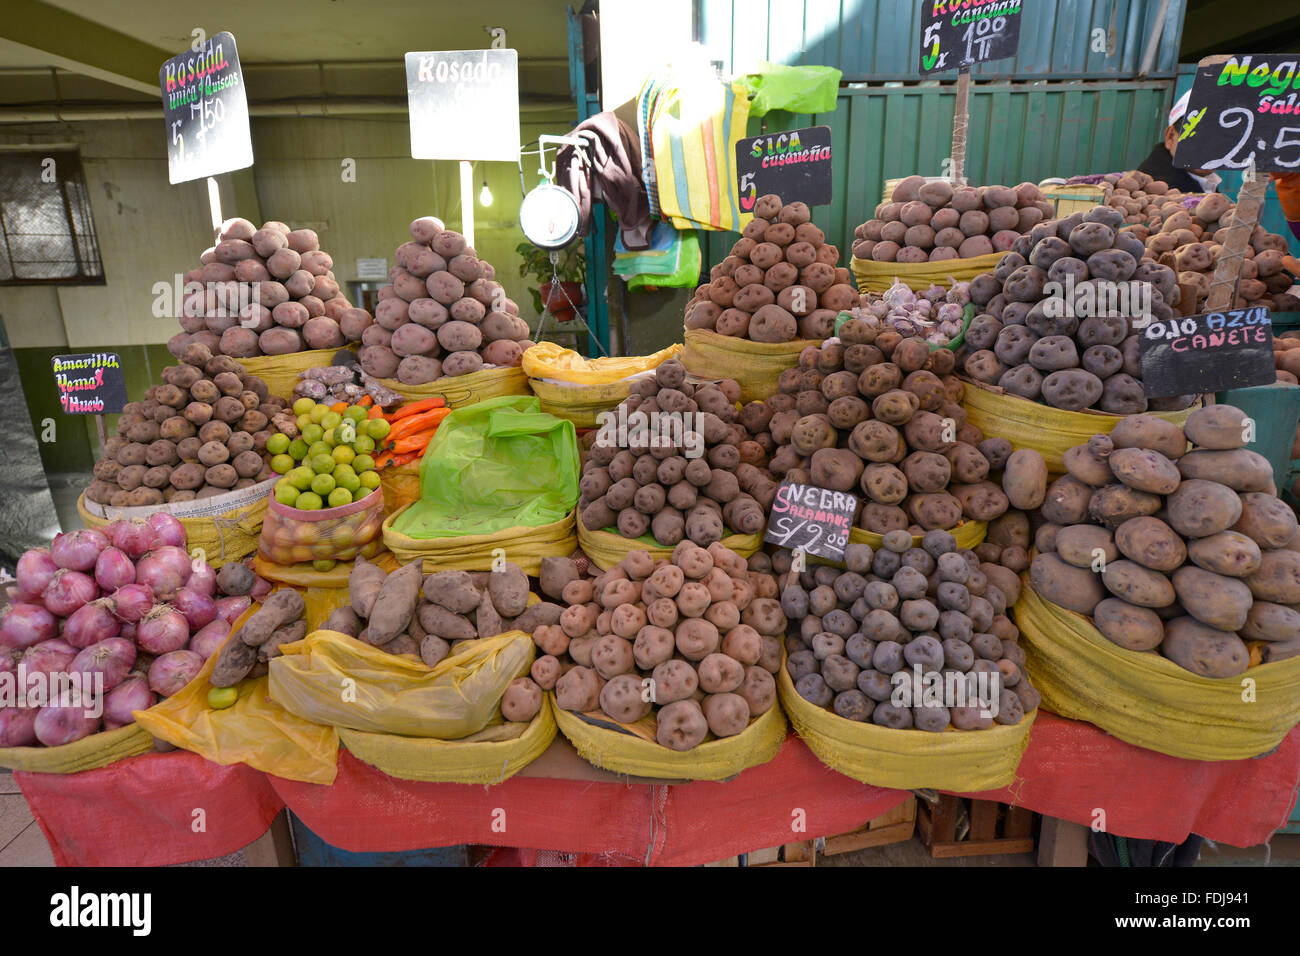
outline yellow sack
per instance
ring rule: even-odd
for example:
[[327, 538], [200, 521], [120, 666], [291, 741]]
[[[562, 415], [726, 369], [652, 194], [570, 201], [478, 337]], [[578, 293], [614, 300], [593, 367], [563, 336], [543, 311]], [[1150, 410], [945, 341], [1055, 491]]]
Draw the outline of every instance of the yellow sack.
[[992, 271], [1007, 252], [995, 252], [983, 256], [918, 263], [879, 262], [851, 257], [850, 265], [860, 293], [885, 292], [897, 279], [915, 290], [923, 290], [934, 284], [948, 286], [953, 281], [968, 281], [983, 273]]
[[538, 397], [540, 410], [572, 422], [577, 428], [595, 428], [599, 423], [599, 415], [603, 412], [614, 410], [629, 395], [630, 381], [596, 385], [562, 385], [531, 378], [528, 383], [534, 394]]
[[138, 722], [115, 730], [99, 732], [71, 743], [52, 747], [34, 746], [0, 748], [0, 766], [11, 770], [43, 773], [66, 774], [101, 768], [125, 758], [149, 752], [153, 749], [153, 738]]
[[617, 384], [633, 376], [656, 368], [665, 361], [679, 356], [683, 349], [682, 344], [675, 344], [648, 356], [609, 357], [588, 359], [573, 350], [564, 348], [552, 342], [539, 342], [529, 347], [524, 353], [521, 368], [530, 379], [544, 379], [580, 385], [602, 385]]
[[420, 458], [402, 465], [381, 469], [379, 473], [383, 492], [385, 513], [390, 515], [419, 499], [421, 493], [420, 476]]
[[293, 390], [301, 373], [309, 368], [330, 366], [338, 349], [322, 349], [304, 351], [280, 355], [236, 359], [249, 374], [259, 377], [266, 383], [269, 394], [283, 398], [291, 404], [294, 400]]
[[501, 699], [510, 681], [529, 673], [536, 650], [531, 635], [514, 630], [494, 637], [468, 642], [432, 669], [412, 657], [394, 655], [337, 632], [319, 629], [300, 641], [282, 647], [283, 655], [270, 661], [270, 696], [291, 712], [316, 723], [380, 734], [455, 740], [479, 732], [498, 718]]
[[705, 741], [688, 751], [678, 752], [662, 746], [655, 741], [656, 722], [653, 714], [632, 725], [617, 724], [600, 713], [582, 715], [565, 711], [554, 705], [553, 692], [549, 692], [559, 729], [589, 763], [611, 772], [649, 778], [684, 780], [725, 780], [748, 768], [765, 763], [775, 756], [786, 734], [786, 722], [779, 706], [774, 703], [766, 712], [751, 721], [747, 729], [734, 736], [724, 738], [706, 737]]
[[784, 665], [777, 675], [779, 698], [798, 734], [823, 763], [842, 774], [868, 784], [895, 789], [931, 788], [961, 793], [994, 790], [1010, 785], [1028, 742], [1030, 730], [1037, 711], [1028, 714], [1016, 725], [996, 724], [987, 730], [971, 731], [950, 730], [940, 733], [917, 730], [896, 730], [869, 723], [850, 721], [811, 703], [799, 695]]
[[395, 379], [379, 379], [381, 384], [411, 401], [416, 401], [434, 397], [443, 397], [450, 408], [457, 408], [493, 398], [510, 395], [530, 395], [527, 377], [520, 367], [501, 367], [481, 370], [461, 376], [447, 376], [422, 385], [406, 385]]
[[1300, 657], [1257, 666], [1236, 677], [1215, 679], [1195, 675], [1157, 653], [1128, 651], [1104, 637], [1086, 617], [1045, 601], [1026, 584], [1013, 611], [1027, 659], [1027, 671], [1046, 708], [1065, 717], [1089, 721], [1119, 739], [1147, 749], [1185, 759], [1212, 761], [1246, 759], [1275, 748], [1300, 720]]
[[[656, 560], [661, 558], [670, 559], [675, 548], [669, 546], [663, 546], [645, 538], [627, 539], [618, 534], [604, 530], [590, 531], [578, 520], [577, 525], [577, 545], [599, 569], [607, 570], [617, 564], [630, 552], [636, 550], [645, 550]], [[721, 544], [745, 558], [749, 558], [762, 547], [762, 534], [732, 534], [721, 539]]]
[[186, 530], [186, 547], [193, 554], [199, 549], [203, 558], [214, 568], [240, 560], [257, 550], [257, 545], [275, 478], [249, 487], [206, 499], [146, 507], [116, 508], [87, 501], [83, 495], [78, 498], [77, 511], [85, 527], [102, 528], [118, 518], [142, 518], [159, 511], [170, 513], [179, 520]]
[[[959, 548], [972, 550], [984, 541], [987, 533], [987, 522], [965, 520], [951, 531]], [[850, 543], [864, 543], [870, 545], [873, 550], [879, 550], [883, 543], [883, 536], [854, 526], [851, 530], [849, 538]], [[914, 534], [913, 539], [914, 546], [920, 547], [923, 536]]]
[[[1049, 472], [1056, 474], [1064, 473], [1063, 455], [1069, 448], [1086, 443], [1091, 436], [1098, 433], [1108, 433], [1125, 417], [1088, 410], [1077, 412], [1066, 411], [1006, 393], [1004, 389], [963, 378], [964, 396], [961, 405], [967, 412], [969, 423], [975, 425], [988, 436], [1007, 438], [1016, 449], [1030, 449], [1039, 451], [1045, 459]], [[1182, 425], [1193, 410], [1199, 406], [1199, 402], [1191, 408], [1176, 412], [1152, 412], [1155, 416]]]
[[[302, 590], [347, 588], [350, 575], [356, 561], [339, 562], [328, 572], [315, 571], [310, 562], [288, 565], [279, 565], [268, 561], [259, 554], [253, 558], [252, 567], [255, 573], [269, 581], [290, 586]], [[378, 554], [368, 559], [371, 564], [377, 565], [390, 572], [402, 566], [390, 552], [381, 550]]]
[[390, 735], [340, 729], [340, 739], [353, 756], [392, 777], [409, 780], [491, 785], [507, 779], [536, 759], [549, 747], [556, 734], [556, 723], [549, 699], [544, 696], [542, 708], [530, 723], [509, 722], [491, 726], [480, 732], [454, 741]]
[[546, 557], [568, 557], [578, 546], [578, 538], [575, 532], [576, 513], [572, 512], [560, 521], [535, 527], [510, 528], [490, 535], [460, 536], [438, 539], [415, 539], [396, 531], [392, 527], [395, 519], [404, 511], [405, 507], [388, 516], [383, 525], [383, 542], [403, 565], [421, 558], [425, 573], [447, 569], [490, 571], [495, 549], [503, 549], [507, 560], [518, 565], [530, 576], [535, 577], [540, 574], [541, 560]]
[[784, 370], [797, 366], [801, 351], [808, 346], [820, 347], [821, 340], [798, 340], [782, 343], [763, 343], [720, 334], [708, 329], [687, 329], [684, 333], [685, 346], [680, 358], [689, 374], [706, 379], [734, 379], [741, 387], [741, 404], [766, 399], [776, 393], [779, 376]]

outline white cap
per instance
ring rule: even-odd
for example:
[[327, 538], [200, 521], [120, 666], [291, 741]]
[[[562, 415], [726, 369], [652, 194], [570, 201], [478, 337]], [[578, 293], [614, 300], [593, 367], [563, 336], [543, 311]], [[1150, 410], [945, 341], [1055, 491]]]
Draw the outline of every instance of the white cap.
[[1189, 103], [1190, 95], [1190, 88], [1175, 102], [1168, 115], [1168, 125], [1172, 126], [1176, 124], [1186, 115]]

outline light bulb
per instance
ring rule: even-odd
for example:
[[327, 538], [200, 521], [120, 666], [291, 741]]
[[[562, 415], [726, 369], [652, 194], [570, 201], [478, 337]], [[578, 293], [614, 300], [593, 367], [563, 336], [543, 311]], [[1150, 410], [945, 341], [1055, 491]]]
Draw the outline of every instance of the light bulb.
[[491, 206], [493, 201], [493, 195], [488, 185], [485, 180], [479, 196], [479, 201], [482, 206], [487, 207]]

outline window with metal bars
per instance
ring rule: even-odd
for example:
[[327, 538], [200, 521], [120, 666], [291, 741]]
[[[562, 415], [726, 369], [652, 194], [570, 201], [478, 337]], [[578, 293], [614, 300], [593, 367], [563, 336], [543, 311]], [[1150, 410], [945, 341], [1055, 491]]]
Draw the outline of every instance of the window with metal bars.
[[49, 284], [103, 284], [104, 276], [98, 243], [95, 235], [89, 199], [78, 153], [74, 150], [38, 150], [0, 151], [0, 285]]

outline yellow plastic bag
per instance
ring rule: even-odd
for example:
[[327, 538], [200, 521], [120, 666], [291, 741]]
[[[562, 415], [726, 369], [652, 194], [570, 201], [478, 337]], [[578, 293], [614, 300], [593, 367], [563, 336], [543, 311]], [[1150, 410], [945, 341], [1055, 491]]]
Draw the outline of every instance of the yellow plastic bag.
[[934, 284], [948, 286], [951, 280], [968, 281], [983, 273], [993, 271], [1006, 252], [996, 252], [982, 256], [917, 263], [879, 262], [851, 257], [850, 265], [860, 293], [885, 292], [897, 279], [914, 290], [923, 290]]
[[571, 513], [559, 521], [540, 526], [511, 528], [489, 535], [460, 536], [437, 539], [416, 539], [393, 530], [393, 521], [407, 509], [403, 508], [388, 516], [383, 525], [383, 542], [403, 565], [420, 558], [425, 573], [446, 569], [473, 570], [491, 570], [494, 550], [504, 549], [507, 560], [518, 565], [531, 577], [540, 574], [541, 560], [546, 557], [568, 557], [578, 546], [578, 537], [575, 531], [576, 513]]
[[544, 698], [541, 710], [530, 723], [502, 723], [461, 739], [453, 741], [372, 733], [340, 728], [340, 739], [353, 756], [392, 777], [409, 780], [490, 785], [507, 779], [536, 759], [549, 747], [557, 731], [555, 719], [549, 698]]
[[529, 674], [536, 648], [530, 634], [515, 630], [490, 638], [468, 642], [432, 669], [417, 660], [391, 654], [335, 631], [317, 630], [301, 641], [282, 646], [283, 655], [270, 661], [270, 697], [306, 721], [373, 733], [455, 740], [478, 732], [499, 716], [500, 700], [511, 680]]
[[384, 499], [384, 513], [390, 515], [420, 498], [420, 459], [402, 465], [381, 469], [379, 473]]
[[601, 385], [616, 384], [640, 373], [655, 369], [666, 360], [679, 356], [684, 348], [681, 344], [675, 344], [651, 355], [643, 356], [585, 358], [575, 351], [564, 348], [552, 342], [539, 342], [529, 347], [524, 354], [521, 367], [529, 379], [545, 379], [583, 385]]
[[217, 569], [226, 563], [238, 561], [255, 552], [275, 478], [244, 489], [206, 499], [147, 507], [115, 508], [86, 501], [84, 494], [78, 498], [77, 511], [85, 527], [102, 528], [118, 518], [146, 517], [152, 513], [160, 511], [172, 514], [184, 526], [187, 535], [186, 546], [193, 554], [199, 548], [210, 565]]
[[509, 395], [530, 395], [527, 377], [520, 367], [500, 367], [482, 370], [459, 376], [448, 376], [423, 385], [406, 385], [395, 379], [379, 379], [381, 384], [411, 401], [416, 401], [434, 397], [443, 397], [450, 408], [457, 408], [493, 398]]
[[725, 780], [748, 768], [766, 763], [776, 755], [786, 734], [786, 719], [775, 703], [739, 734], [724, 738], [707, 737], [704, 742], [687, 751], [674, 751], [657, 743], [655, 717], [651, 715], [632, 725], [617, 724], [600, 714], [582, 715], [565, 711], [555, 706], [552, 691], [550, 697], [559, 729], [589, 763], [611, 772], [649, 778], [684, 780]]
[[36, 746], [0, 748], [0, 766], [11, 770], [59, 774], [75, 773], [107, 766], [122, 759], [151, 751], [153, 747], [153, 740], [149, 733], [137, 723], [114, 730], [96, 733], [71, 743], [52, 747]]
[[766, 399], [776, 393], [779, 376], [784, 371], [797, 365], [800, 354], [805, 347], [822, 345], [820, 340], [798, 340], [782, 343], [763, 343], [720, 334], [709, 329], [688, 329], [684, 331], [685, 346], [680, 358], [689, 374], [706, 379], [734, 379], [740, 386], [742, 404]]
[[[599, 569], [607, 570], [617, 564], [630, 552], [636, 550], [646, 550], [655, 560], [671, 558], [674, 548], [657, 544], [648, 535], [638, 539], [629, 539], [615, 533], [603, 530], [589, 531], [579, 519], [577, 523], [577, 545]], [[721, 544], [745, 558], [749, 558], [762, 547], [762, 534], [731, 534], [721, 539]]]
[[[1003, 389], [963, 378], [964, 396], [961, 405], [968, 413], [968, 421], [989, 436], [1005, 438], [1017, 449], [1032, 449], [1042, 453], [1050, 473], [1064, 474], [1063, 454], [1070, 448], [1085, 443], [1096, 433], [1108, 433], [1125, 417], [1094, 411], [1070, 412], [1008, 394]], [[1182, 426], [1194, 409], [1199, 406], [1199, 402], [1191, 408], [1177, 412], [1149, 413]]]
[[850, 721], [811, 703], [798, 694], [784, 665], [777, 676], [779, 698], [798, 734], [823, 763], [842, 774], [871, 785], [897, 789], [931, 788], [955, 792], [977, 792], [1010, 786], [1028, 741], [1036, 710], [1015, 725], [996, 724], [987, 730], [969, 731], [949, 730], [939, 733], [917, 730], [896, 730], [869, 723]]
[[304, 351], [280, 355], [236, 359], [249, 374], [259, 377], [266, 383], [269, 394], [283, 398], [291, 404], [294, 400], [293, 390], [301, 373], [309, 368], [330, 366], [337, 349], [322, 349]]
[[1100, 634], [1088, 618], [1045, 601], [1026, 584], [1013, 611], [1027, 659], [1027, 671], [1046, 708], [1062, 716], [1088, 721], [1118, 738], [1141, 747], [1181, 758], [1206, 761], [1246, 759], [1272, 750], [1300, 720], [1300, 657], [1253, 667], [1237, 677], [1213, 679], [1193, 674], [1157, 653], [1129, 651]]
[[[324, 572], [316, 571], [310, 563], [287, 565], [274, 564], [257, 555], [253, 558], [252, 567], [255, 573], [269, 581], [286, 585], [302, 590], [329, 590], [339, 588], [346, 589], [355, 561], [339, 562], [329, 571]], [[369, 561], [379, 566], [387, 572], [397, 570], [401, 565], [390, 552], [383, 550]], [[311, 623], [309, 613], [309, 628]]]

